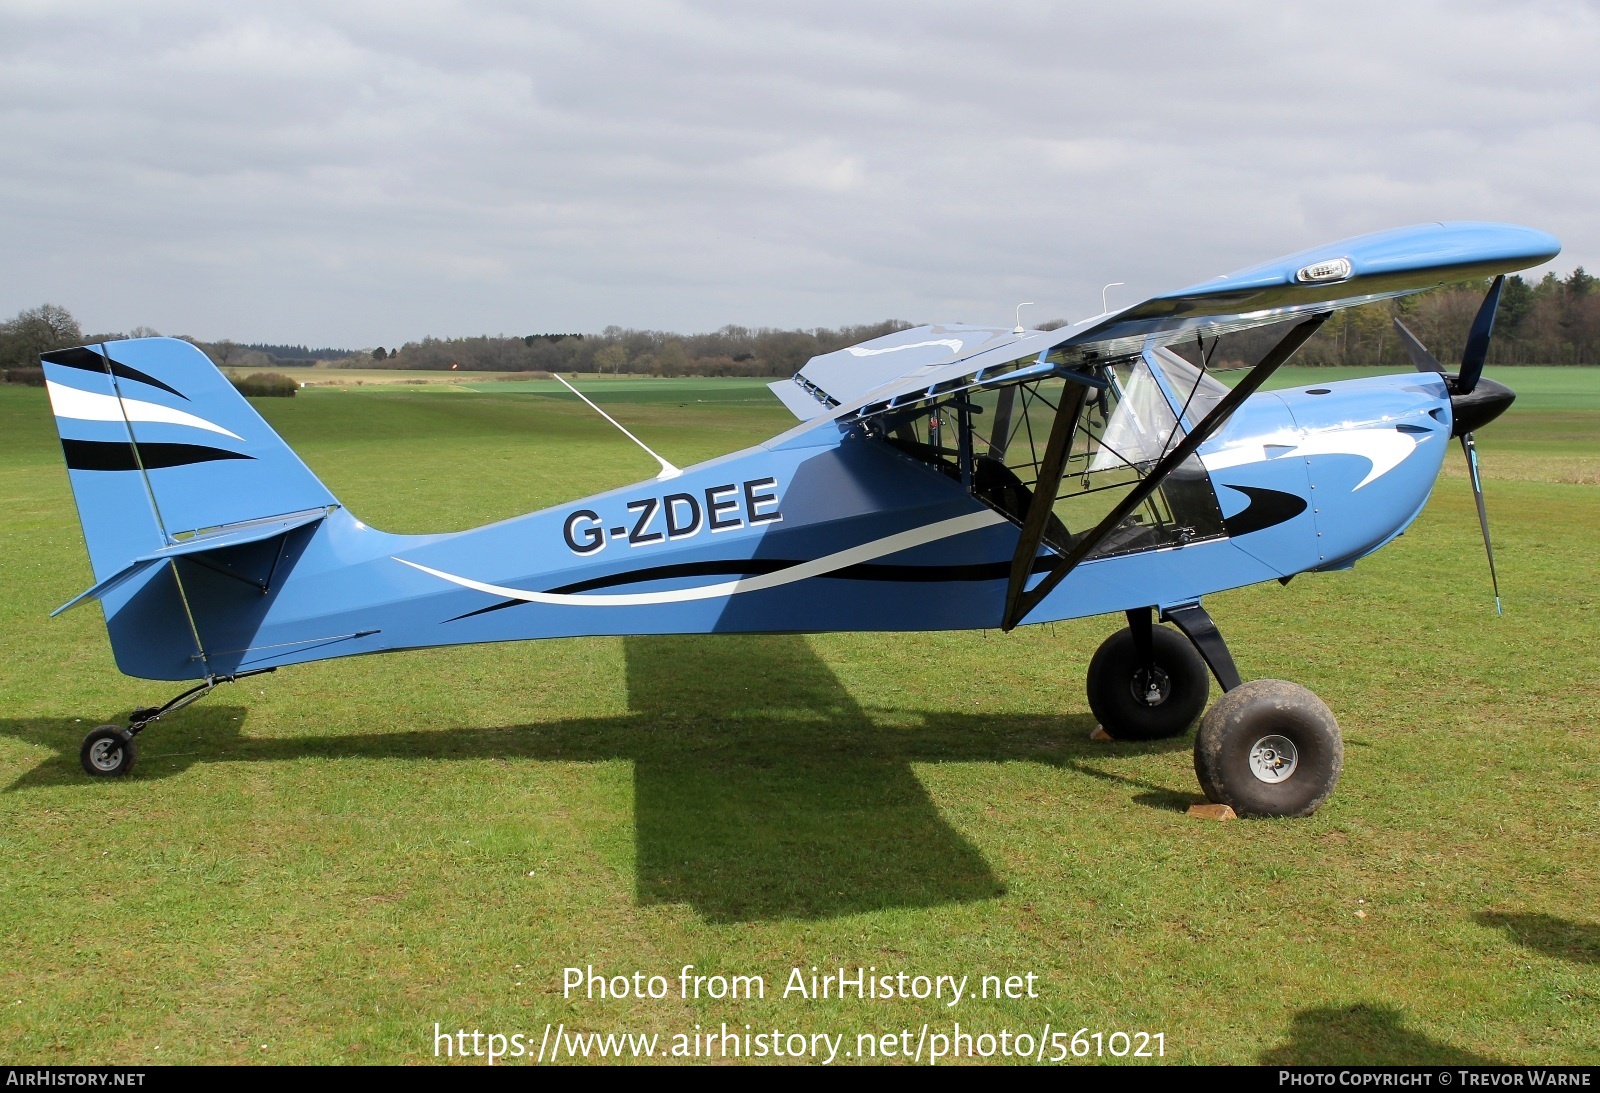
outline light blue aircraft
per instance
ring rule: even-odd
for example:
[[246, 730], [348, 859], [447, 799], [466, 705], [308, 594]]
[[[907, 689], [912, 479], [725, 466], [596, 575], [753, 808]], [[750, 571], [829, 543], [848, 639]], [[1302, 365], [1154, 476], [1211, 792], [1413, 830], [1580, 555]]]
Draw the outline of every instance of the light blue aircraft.
[[[664, 460], [658, 478], [475, 530], [405, 537], [374, 530], [349, 513], [196, 347], [166, 338], [119, 341], [45, 354], [44, 369], [96, 583], [68, 605], [100, 599], [119, 669], [139, 678], [196, 682], [175, 699], [89, 733], [80, 755], [89, 775], [121, 775], [134, 766], [136, 737], [158, 719], [232, 680], [302, 662], [436, 645], [592, 635], [976, 629], [1125, 612], [1129, 624], [1099, 647], [1088, 669], [1088, 704], [1112, 738], [1148, 740], [1184, 734], [1206, 706], [1212, 675], [1224, 692], [1196, 731], [1195, 767], [1206, 796], [1248, 815], [1309, 815], [1331, 795], [1343, 764], [1339, 728], [1326, 706], [1302, 686], [1268, 679], [1244, 683], [1201, 597], [1231, 588], [1349, 566], [1404, 531], [1424, 506], [1453, 436], [1461, 438], [1483, 513], [1471, 432], [1499, 415], [1515, 396], [1481, 375], [1504, 273], [1544, 263], [1560, 251], [1553, 236], [1508, 224], [1452, 223], [1410, 227], [1332, 243], [1052, 331], [951, 325], [916, 327], [818, 357], [771, 389], [800, 423], [766, 443], [680, 471]], [[1403, 295], [1451, 281], [1495, 277], [1454, 375], [1401, 328], [1417, 372], [1259, 394], [1257, 389], [1335, 309]], [[1285, 322], [1285, 337], [1230, 390], [1207, 367], [1219, 334]]]

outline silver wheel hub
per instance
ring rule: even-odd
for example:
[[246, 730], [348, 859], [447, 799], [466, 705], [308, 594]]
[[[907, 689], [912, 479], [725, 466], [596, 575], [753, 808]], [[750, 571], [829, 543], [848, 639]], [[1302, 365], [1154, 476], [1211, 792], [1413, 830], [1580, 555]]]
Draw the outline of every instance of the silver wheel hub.
[[122, 758], [122, 749], [120, 743], [112, 740], [104, 739], [98, 741], [90, 748], [89, 757], [91, 762], [97, 769], [110, 771], [116, 769]]
[[1172, 689], [1170, 678], [1166, 672], [1158, 666], [1148, 671], [1142, 668], [1135, 671], [1130, 682], [1130, 691], [1136, 700], [1147, 706], [1156, 706], [1162, 704], [1170, 696]]
[[1293, 742], [1280, 735], [1269, 735], [1256, 741], [1250, 750], [1249, 763], [1252, 774], [1260, 781], [1271, 784], [1283, 782], [1292, 776], [1298, 764], [1298, 752]]

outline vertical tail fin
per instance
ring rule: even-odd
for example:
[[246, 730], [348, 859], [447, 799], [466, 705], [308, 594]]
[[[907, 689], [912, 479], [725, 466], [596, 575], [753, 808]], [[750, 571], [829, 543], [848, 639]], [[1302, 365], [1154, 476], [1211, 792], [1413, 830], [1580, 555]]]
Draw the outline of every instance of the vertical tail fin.
[[50, 352], [41, 358], [96, 583], [84, 596], [102, 598], [119, 666], [127, 674], [170, 679], [203, 677], [212, 671], [185, 594], [176, 558], [229, 550], [290, 533], [338, 505], [335, 498], [197, 347], [179, 340], [156, 337]]

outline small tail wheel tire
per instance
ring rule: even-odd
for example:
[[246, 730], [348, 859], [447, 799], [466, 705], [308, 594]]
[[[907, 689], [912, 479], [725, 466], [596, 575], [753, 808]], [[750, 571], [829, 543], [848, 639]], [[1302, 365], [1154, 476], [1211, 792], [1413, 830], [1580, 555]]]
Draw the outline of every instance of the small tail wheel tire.
[[1343, 753], [1341, 733], [1332, 712], [1316, 695], [1296, 683], [1278, 680], [1253, 680], [1226, 693], [1207, 713], [1195, 738], [1194, 758], [1196, 773], [1204, 793], [1211, 802], [1229, 805], [1240, 816], [1271, 817], [1311, 816], [1334, 793], [1342, 768]]
[[1210, 679], [1205, 662], [1184, 636], [1163, 626], [1152, 627], [1152, 664], [1146, 665], [1138, 655], [1131, 629], [1124, 629], [1108, 638], [1092, 657], [1087, 674], [1087, 695], [1090, 708], [1102, 727], [1114, 739], [1145, 741], [1174, 737], [1184, 734], [1204, 709], [1209, 695]]
[[95, 729], [86, 735], [80, 750], [80, 760], [84, 770], [92, 777], [114, 777], [126, 774], [133, 768], [137, 755], [133, 735], [123, 728], [115, 725], [107, 725]]

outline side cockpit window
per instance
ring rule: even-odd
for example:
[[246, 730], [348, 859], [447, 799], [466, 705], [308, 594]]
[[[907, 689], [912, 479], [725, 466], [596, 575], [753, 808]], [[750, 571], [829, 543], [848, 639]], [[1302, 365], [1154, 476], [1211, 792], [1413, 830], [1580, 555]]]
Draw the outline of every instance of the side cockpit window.
[[[1021, 526], [1031, 506], [1050, 434], [1064, 397], [1070, 410], [1084, 393], [1044, 540], [1050, 548], [1063, 553], [1096, 527], [1119, 502], [1185, 436], [1172, 395], [1191, 423], [1203, 416], [1228, 389], [1171, 353], [1171, 362], [1158, 355], [1159, 379], [1146, 358], [1137, 356], [1098, 365], [1090, 375], [1104, 384], [1085, 391], [1078, 381], [1055, 376], [984, 390], [968, 390], [941, 403], [928, 404], [880, 419], [873, 432], [889, 445], [960, 483], [978, 499]], [[1175, 545], [1223, 535], [1222, 518], [1208, 477], [1197, 458], [1191, 457], [1103, 541], [1093, 556], [1105, 556]]]

